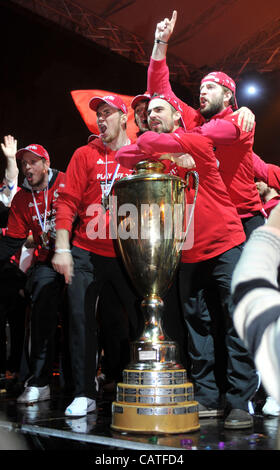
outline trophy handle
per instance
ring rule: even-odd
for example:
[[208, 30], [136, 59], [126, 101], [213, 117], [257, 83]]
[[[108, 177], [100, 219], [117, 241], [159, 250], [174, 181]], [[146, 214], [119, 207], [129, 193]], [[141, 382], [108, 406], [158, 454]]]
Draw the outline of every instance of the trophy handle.
[[182, 247], [186, 240], [186, 239], [194, 213], [197, 198], [199, 183], [199, 176], [197, 172], [195, 171], [189, 171], [186, 176], [186, 183], [184, 186], [184, 188], [188, 188], [189, 186], [190, 175], [193, 175], [194, 179], [194, 186], [195, 192], [194, 199], [190, 215], [187, 227], [185, 232], [183, 236]]

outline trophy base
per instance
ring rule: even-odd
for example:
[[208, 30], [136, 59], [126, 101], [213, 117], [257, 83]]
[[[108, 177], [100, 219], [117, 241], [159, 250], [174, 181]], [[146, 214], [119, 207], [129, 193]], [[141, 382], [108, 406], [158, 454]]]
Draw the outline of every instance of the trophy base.
[[121, 405], [115, 402], [112, 404], [113, 408], [113, 420], [111, 426], [114, 431], [142, 434], [177, 434], [186, 433], [198, 430], [200, 428], [197, 410], [197, 406], [191, 403], [164, 407], [155, 407], [139, 406], [124, 404]]
[[186, 369], [177, 370], [159, 371], [152, 370], [148, 371], [131, 370], [127, 369], [123, 371], [124, 383], [117, 384], [117, 392], [116, 401], [112, 403], [112, 422], [111, 427], [114, 431], [147, 434], [176, 434], [199, 430], [198, 404], [194, 399], [193, 384], [187, 381]]

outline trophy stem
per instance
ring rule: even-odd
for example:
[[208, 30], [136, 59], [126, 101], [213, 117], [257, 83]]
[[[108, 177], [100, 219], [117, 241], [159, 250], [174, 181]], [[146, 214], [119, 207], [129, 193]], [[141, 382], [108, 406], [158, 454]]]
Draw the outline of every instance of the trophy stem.
[[143, 299], [141, 306], [144, 313], [145, 324], [144, 325], [144, 329], [140, 338], [139, 339], [140, 341], [156, 343], [163, 341], [167, 339], [163, 331], [162, 324], [162, 319], [164, 307], [164, 303], [160, 297], [155, 295], [151, 295]]
[[180, 363], [178, 356], [178, 347], [176, 342], [171, 340], [163, 331], [162, 322], [164, 307], [164, 302], [159, 296], [152, 294], [144, 298], [141, 305], [144, 315], [145, 322], [143, 331], [139, 338], [131, 343], [131, 363], [126, 367], [130, 370], [176, 370], [184, 368]]

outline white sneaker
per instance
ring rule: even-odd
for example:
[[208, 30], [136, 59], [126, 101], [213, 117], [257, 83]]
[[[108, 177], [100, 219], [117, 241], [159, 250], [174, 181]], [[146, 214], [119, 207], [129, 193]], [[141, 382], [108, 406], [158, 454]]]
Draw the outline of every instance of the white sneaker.
[[17, 402], [20, 403], [25, 403], [27, 404], [36, 402], [50, 399], [50, 389], [49, 385], [47, 385], [43, 387], [27, 386], [21, 395], [17, 398]]
[[267, 416], [279, 416], [280, 414], [280, 408], [279, 404], [271, 397], [269, 396], [266, 398], [266, 402], [262, 409], [263, 414]]
[[65, 413], [66, 416], [84, 416], [88, 413], [94, 411], [96, 408], [96, 404], [95, 400], [87, 398], [88, 397], [78, 397], [73, 400], [71, 404], [66, 408]]

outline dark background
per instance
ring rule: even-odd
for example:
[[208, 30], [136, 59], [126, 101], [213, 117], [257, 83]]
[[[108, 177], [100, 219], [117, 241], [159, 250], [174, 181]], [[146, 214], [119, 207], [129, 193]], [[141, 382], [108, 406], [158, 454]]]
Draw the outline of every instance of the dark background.
[[[133, 96], [146, 90], [146, 67], [134, 63], [77, 35], [75, 35], [44, 19], [7, 1], [0, 0], [1, 70], [0, 74], [1, 92], [0, 121], [1, 126], [0, 135], [1, 143], [5, 135], [12, 134], [17, 138], [19, 148], [34, 143], [39, 143], [47, 149], [51, 157], [52, 167], [65, 170], [74, 150], [78, 147], [85, 144], [90, 133], [75, 106], [70, 94], [70, 90], [87, 89], [103, 89]], [[256, 82], [256, 76], [245, 76], [238, 84], [238, 104], [249, 106], [255, 114], [257, 123], [254, 149], [265, 161], [278, 164], [280, 149], [278, 136], [279, 132], [280, 100], [280, 73], [276, 73], [257, 76], [257, 81], [262, 88], [262, 95], [258, 100], [246, 97], [243, 93], [243, 85], [252, 77]], [[194, 106], [196, 100], [187, 89], [178, 84], [173, 84], [174, 92], [183, 100]], [[4, 172], [4, 156], [0, 155], [0, 177]]]

